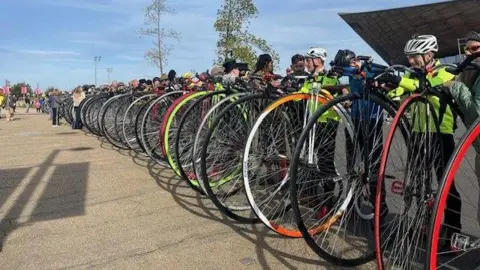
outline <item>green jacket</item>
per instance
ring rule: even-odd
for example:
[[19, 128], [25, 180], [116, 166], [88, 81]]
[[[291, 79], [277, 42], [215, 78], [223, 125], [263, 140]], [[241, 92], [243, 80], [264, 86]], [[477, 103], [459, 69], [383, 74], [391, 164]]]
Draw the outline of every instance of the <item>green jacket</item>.
[[470, 89], [462, 83], [457, 81], [453, 82], [448, 88], [450, 94], [458, 105], [460, 110], [464, 116], [465, 126], [469, 127], [473, 124], [480, 115], [480, 75], [476, 79], [476, 80], [471, 89]]

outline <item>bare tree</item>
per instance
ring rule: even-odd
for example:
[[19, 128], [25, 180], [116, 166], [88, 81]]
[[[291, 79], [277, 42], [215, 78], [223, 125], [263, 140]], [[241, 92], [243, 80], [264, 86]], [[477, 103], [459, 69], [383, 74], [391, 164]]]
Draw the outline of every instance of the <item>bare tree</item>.
[[171, 15], [176, 13], [174, 9], [167, 6], [166, 0], [152, 0], [152, 3], [145, 8], [144, 25], [147, 27], [139, 29], [140, 35], [145, 36], [153, 37], [153, 43], [154, 47], [148, 50], [145, 54], [145, 58], [151, 63], [159, 68], [160, 74], [164, 74], [163, 71], [165, 67], [168, 63], [167, 58], [174, 46], [166, 44], [166, 39], [180, 40], [180, 33], [172, 29], [165, 29], [162, 25], [163, 17], [168, 14]]

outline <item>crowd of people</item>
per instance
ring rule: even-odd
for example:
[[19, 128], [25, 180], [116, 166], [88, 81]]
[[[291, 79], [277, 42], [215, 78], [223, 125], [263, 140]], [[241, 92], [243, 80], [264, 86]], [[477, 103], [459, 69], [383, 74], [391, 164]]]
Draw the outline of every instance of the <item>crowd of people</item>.
[[38, 114], [39, 112], [40, 114], [42, 105], [45, 101], [45, 98], [41, 97], [32, 97], [28, 93], [22, 100], [14, 94], [6, 94], [3, 88], [0, 86], [0, 120], [2, 117], [2, 111], [4, 112], [5, 116], [7, 122], [13, 121], [15, 119], [15, 115], [17, 111], [18, 104], [23, 104], [25, 109], [25, 113], [30, 113], [30, 108], [33, 106]]

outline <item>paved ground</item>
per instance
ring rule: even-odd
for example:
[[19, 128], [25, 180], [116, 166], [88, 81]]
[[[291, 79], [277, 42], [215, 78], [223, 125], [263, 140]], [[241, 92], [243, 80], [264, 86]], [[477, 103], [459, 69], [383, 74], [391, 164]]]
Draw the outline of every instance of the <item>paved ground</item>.
[[[79, 269], [90, 268], [113, 269], [338, 269], [317, 258], [304, 243], [303, 239], [285, 239], [272, 234], [262, 226], [250, 226], [235, 224], [218, 213], [208, 200], [194, 193], [167, 169], [162, 168], [128, 151], [114, 150], [106, 141], [66, 126], [52, 128], [46, 115], [19, 115], [13, 122], [7, 123], [4, 118], [0, 119], [0, 228], [2, 233], [0, 237], [0, 269]], [[371, 264], [363, 269], [375, 268]]]

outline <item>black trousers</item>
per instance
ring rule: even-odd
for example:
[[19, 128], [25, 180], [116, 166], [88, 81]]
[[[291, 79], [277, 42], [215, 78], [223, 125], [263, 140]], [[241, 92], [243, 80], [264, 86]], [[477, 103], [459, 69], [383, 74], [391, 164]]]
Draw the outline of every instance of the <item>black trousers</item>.
[[81, 129], [83, 125], [81, 119], [81, 114], [80, 116], [81, 110], [80, 112], [80, 107], [76, 106], [75, 108], [74, 106], [75, 120], [73, 127], [75, 129]]
[[58, 108], [52, 108], [52, 125], [58, 125], [59, 123], [59, 121]]

